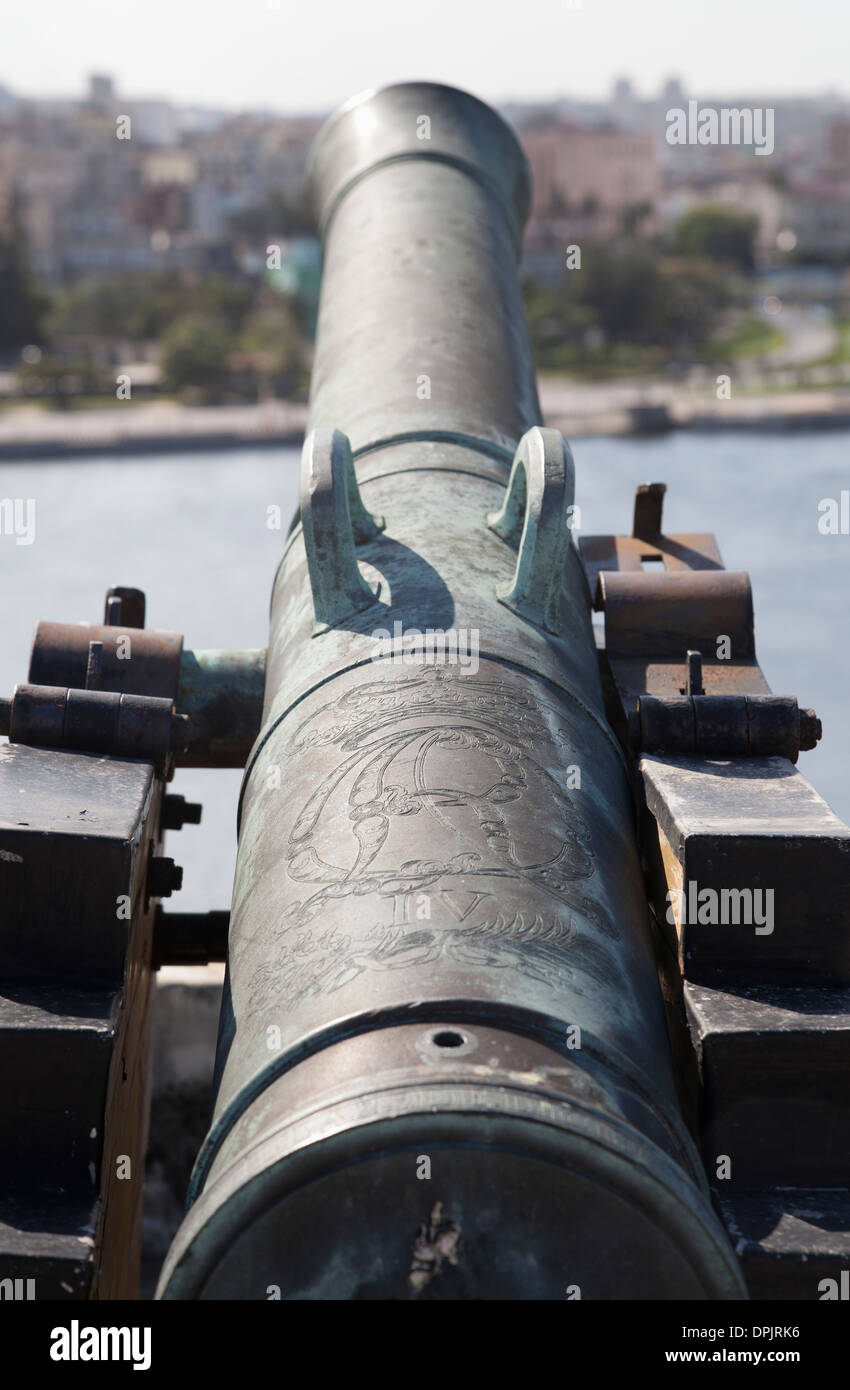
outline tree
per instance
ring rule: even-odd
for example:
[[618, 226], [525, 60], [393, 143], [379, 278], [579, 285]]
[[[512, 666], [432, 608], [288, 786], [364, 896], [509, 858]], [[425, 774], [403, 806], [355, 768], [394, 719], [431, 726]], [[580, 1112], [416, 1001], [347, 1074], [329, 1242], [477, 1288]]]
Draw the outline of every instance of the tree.
[[627, 238], [635, 236], [643, 223], [653, 213], [653, 205], [648, 201], [644, 200], [628, 205], [624, 210], [621, 217], [623, 234]]
[[575, 277], [567, 277], [565, 284], [556, 288], [547, 286], [534, 281], [526, 281], [523, 287], [529, 334], [536, 362], [542, 367], [563, 369], [574, 365], [581, 359], [581, 350], [587, 331], [596, 322], [593, 313], [581, 300], [576, 290]]
[[656, 325], [656, 341], [661, 345], [689, 355], [699, 349], [716, 330], [721, 315], [733, 301], [732, 284], [728, 278], [718, 274], [716, 266], [707, 261], [686, 258], [678, 261], [668, 260], [661, 262], [662, 290], [660, 313]]
[[52, 337], [83, 336], [118, 337], [136, 341], [151, 341], [161, 338], [177, 318], [197, 313], [223, 320], [230, 332], [237, 332], [252, 306], [257, 291], [255, 284], [242, 277], [202, 276], [191, 272], [168, 271], [152, 274], [144, 272], [96, 277], [79, 282], [62, 293], [55, 306], [50, 325]]
[[[588, 361], [589, 329], [596, 329], [603, 342], [604, 361], [633, 359], [645, 348], [687, 355], [699, 348], [713, 332], [720, 314], [730, 301], [730, 282], [710, 263], [690, 258], [662, 260], [650, 245], [632, 242], [586, 246], [580, 275], [567, 275], [562, 285], [554, 288], [531, 284], [524, 286], [530, 334], [537, 362], [542, 367], [565, 369]], [[599, 347], [589, 349], [598, 361]]]
[[[136, 340], [156, 337], [156, 330], [151, 328], [157, 319], [156, 304], [162, 287], [159, 278], [143, 274], [109, 275], [79, 281], [63, 291], [55, 301], [49, 324], [51, 338], [80, 337], [120, 337]], [[172, 296], [171, 319], [179, 310], [179, 305]]]
[[649, 247], [631, 245], [624, 248], [613, 246], [596, 246], [584, 256], [581, 290], [583, 301], [593, 312], [595, 320], [610, 342], [650, 343], [656, 340], [664, 288], [661, 270]]
[[284, 397], [290, 397], [304, 385], [307, 370], [306, 361], [306, 346], [302, 337], [294, 309], [288, 300], [278, 293], [266, 290], [261, 296], [257, 306], [247, 320], [240, 336], [238, 346], [241, 351], [253, 355], [262, 367], [261, 375], [267, 388]]
[[681, 217], [674, 230], [673, 247], [677, 253], [731, 265], [746, 273], [752, 271], [755, 263], [754, 244], [759, 222], [758, 216], [736, 212], [729, 208], [707, 204], [690, 210]]
[[12, 352], [30, 344], [43, 342], [43, 323], [48, 301], [45, 294], [32, 279], [26, 266], [18, 237], [14, 235], [0, 240], [0, 352]]
[[227, 360], [231, 345], [226, 326], [221, 319], [200, 313], [190, 313], [177, 318], [163, 339], [161, 362], [164, 386], [169, 390], [180, 391], [190, 388], [201, 391], [206, 398], [213, 399], [219, 394], [227, 376]]

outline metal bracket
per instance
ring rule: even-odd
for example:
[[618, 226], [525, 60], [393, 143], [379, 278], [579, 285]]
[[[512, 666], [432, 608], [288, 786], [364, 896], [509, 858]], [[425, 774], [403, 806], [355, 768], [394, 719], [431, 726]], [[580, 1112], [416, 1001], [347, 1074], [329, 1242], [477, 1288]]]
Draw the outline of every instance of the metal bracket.
[[378, 536], [385, 526], [383, 518], [372, 516], [366, 509], [359, 492], [349, 440], [341, 431], [315, 430], [306, 437], [302, 454], [300, 513], [315, 615], [315, 636], [342, 623], [352, 615], [374, 604], [378, 596], [360, 572], [355, 547]]
[[602, 611], [605, 596], [600, 592], [599, 578], [601, 572], [639, 573], [648, 565], [669, 572], [711, 570], [722, 570], [724, 565], [714, 537], [707, 533], [663, 534], [663, 507], [666, 485], [662, 482], [638, 484], [635, 495], [632, 531], [630, 535], [589, 535], [578, 538], [578, 546], [596, 611]]
[[487, 527], [519, 552], [512, 582], [497, 588], [498, 600], [522, 617], [553, 633], [561, 631], [560, 606], [564, 570], [572, 543], [569, 523], [575, 488], [575, 469], [569, 445], [557, 430], [534, 427], [522, 437], [517, 448], [502, 508], [487, 516]]
[[[579, 545], [589, 582], [595, 585], [595, 607], [605, 613], [604, 644], [599, 654], [608, 678], [607, 713], [622, 743], [634, 754], [662, 751], [671, 756], [737, 757], [783, 756], [795, 763], [800, 752], [815, 747], [823, 732], [814, 711], [800, 708], [792, 697], [773, 696], [756, 660], [752, 592], [748, 574], [725, 570], [713, 536], [701, 534], [667, 536], [662, 532], [665, 483], [642, 484], [636, 490], [632, 536], [584, 537]], [[643, 568], [647, 560], [660, 567], [649, 573]]]
[[152, 763], [158, 775], [170, 779], [173, 770], [175, 750], [184, 748], [189, 735], [189, 718], [176, 712], [172, 701], [165, 698], [91, 689], [19, 684], [10, 699], [0, 698], [0, 732], [8, 734], [10, 742], [96, 753], [119, 757], [141, 759]]
[[[29, 684], [108, 690], [175, 700], [177, 696], [183, 650], [183, 635], [175, 632], [143, 628], [132, 623], [110, 625], [40, 621], [37, 626], [31, 652], [28, 678]], [[144, 596], [139, 590], [122, 590], [139, 596], [130, 615], [136, 620], [143, 616]], [[111, 613], [115, 609], [114, 596], [107, 599], [107, 608]], [[127, 605], [126, 600], [118, 616], [122, 616]]]
[[632, 537], [652, 540], [661, 537], [663, 525], [663, 503], [666, 492], [666, 484], [662, 482], [639, 484], [636, 489], [633, 518]]
[[174, 703], [181, 714], [189, 716], [188, 740], [173, 749], [178, 766], [243, 767], [261, 726], [265, 673], [265, 650], [187, 650], [179, 633], [144, 628], [145, 596], [142, 590], [114, 585], [106, 595], [106, 624], [39, 622], [31, 651], [28, 685], [162, 698]]
[[751, 584], [745, 571], [679, 569], [658, 573], [601, 571], [598, 582], [601, 607], [605, 615], [605, 646], [610, 659], [640, 659], [645, 663], [676, 662], [678, 680], [686, 651], [698, 649], [713, 660], [718, 636], [726, 635], [734, 662], [756, 662]]
[[821, 722], [811, 709], [801, 709], [793, 697], [772, 695], [720, 694], [689, 694], [680, 697], [662, 698], [645, 695], [638, 697], [630, 722], [630, 740], [633, 751], [714, 758], [783, 756], [795, 764], [800, 752], [815, 747], [822, 735]]

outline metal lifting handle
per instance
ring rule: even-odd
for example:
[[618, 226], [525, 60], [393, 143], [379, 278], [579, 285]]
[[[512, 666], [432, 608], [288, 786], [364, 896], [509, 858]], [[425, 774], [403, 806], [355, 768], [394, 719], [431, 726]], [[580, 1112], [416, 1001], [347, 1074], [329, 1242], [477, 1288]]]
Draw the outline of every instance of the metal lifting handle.
[[349, 438], [337, 429], [332, 431], [314, 430], [306, 437], [302, 455], [300, 500], [301, 518], [316, 623], [314, 635], [318, 635], [374, 603], [377, 595], [360, 572], [355, 547], [377, 536], [384, 527], [384, 518], [373, 518], [363, 504], [356, 479]]
[[502, 509], [487, 516], [488, 527], [518, 551], [515, 573], [511, 582], [496, 589], [499, 600], [521, 616], [553, 633], [561, 631], [560, 604], [564, 572], [571, 544], [570, 522], [575, 490], [575, 468], [570, 448], [559, 431], [535, 426], [523, 435], [517, 448]]

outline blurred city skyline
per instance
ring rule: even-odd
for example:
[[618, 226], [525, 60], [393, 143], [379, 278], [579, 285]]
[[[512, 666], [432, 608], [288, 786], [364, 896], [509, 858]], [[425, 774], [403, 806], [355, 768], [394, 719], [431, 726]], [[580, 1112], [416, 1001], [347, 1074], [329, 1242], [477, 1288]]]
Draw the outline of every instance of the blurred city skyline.
[[427, 7], [401, 7], [393, 0], [364, 0], [358, 5], [308, 5], [302, 0], [183, 0], [179, 6], [160, 0], [125, 0], [119, 8], [104, 0], [77, 0], [72, 8], [53, 0], [34, 7], [30, 0], [5, 0], [0, 85], [20, 98], [77, 98], [92, 72], [110, 72], [118, 90], [135, 96], [224, 111], [254, 110], [317, 114], [370, 87], [406, 80], [435, 80], [461, 86], [492, 102], [546, 102], [564, 97], [603, 99], [618, 78], [629, 77], [641, 99], [652, 97], [675, 75], [688, 95], [707, 98], [850, 95], [846, 58], [850, 42], [850, 11], [831, 0], [812, 0], [803, 10], [792, 0], [688, 0], [657, 0], [641, 7], [626, 0], [528, 0], [521, 6], [474, 0], [429, 0]]
[[[533, 195], [520, 266], [536, 360], [546, 370], [592, 374], [705, 374], [707, 363], [734, 362], [738, 381], [802, 387], [850, 382], [850, 96], [827, 88], [840, 52], [840, 14], [826, 41], [821, 0], [806, 8], [806, 45], [799, 45], [799, 13], [777, 0], [762, 33], [752, 23], [765, 7], [753, 0], [734, 15], [729, 0], [626, 10], [617, 0], [529, 0], [523, 10], [491, 10], [473, 34], [470, 17], [484, 14], [478, 0], [466, 0], [450, 24], [445, 0], [376, 26], [386, 0], [366, 0], [350, 13], [324, 7], [325, 34], [301, 0], [243, 0], [239, 8], [219, 0], [186, 0], [166, 20], [160, 0], [110, 11], [90, 0], [44, 23], [36, 92], [24, 81], [35, 16], [7, 0], [14, 18], [0, 58], [0, 405], [38, 401], [44, 405], [114, 400], [115, 376], [132, 380], [134, 395], [245, 401], [297, 397], [305, 387], [319, 292], [321, 256], [305, 181], [309, 152], [322, 121], [341, 100], [366, 87], [417, 76], [464, 86], [491, 101], [514, 125], [530, 163]], [[269, 61], [277, 64], [279, 101], [267, 101]], [[67, 37], [67, 60], [57, 72], [54, 55]], [[529, 54], [539, 54], [540, 76], [530, 77]]]

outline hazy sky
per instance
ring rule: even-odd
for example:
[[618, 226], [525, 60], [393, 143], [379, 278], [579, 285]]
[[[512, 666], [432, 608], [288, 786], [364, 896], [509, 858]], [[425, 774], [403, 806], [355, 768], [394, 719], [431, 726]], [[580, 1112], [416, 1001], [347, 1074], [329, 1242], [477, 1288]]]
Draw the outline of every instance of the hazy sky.
[[424, 77], [464, 86], [488, 100], [605, 94], [616, 75], [631, 75], [641, 93], [654, 93], [667, 75], [680, 75], [689, 92], [711, 94], [850, 93], [850, 5], [847, 0], [585, 0], [0, 0], [0, 83], [22, 94], [77, 95], [91, 70], [112, 73], [122, 93], [226, 107], [269, 107], [289, 111], [323, 110], [370, 86]]

